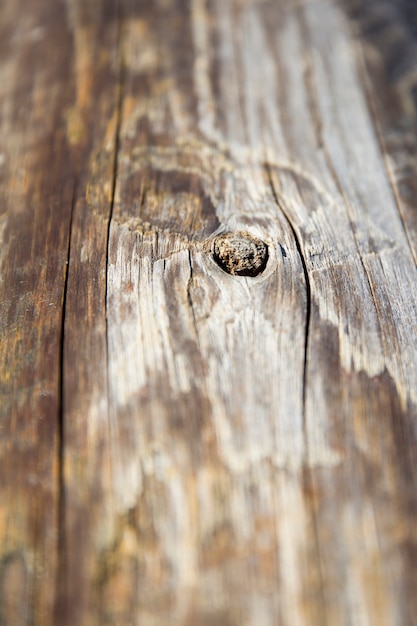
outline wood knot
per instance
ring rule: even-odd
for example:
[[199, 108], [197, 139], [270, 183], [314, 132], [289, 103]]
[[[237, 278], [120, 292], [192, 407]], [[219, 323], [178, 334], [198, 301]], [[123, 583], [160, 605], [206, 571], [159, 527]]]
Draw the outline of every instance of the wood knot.
[[213, 257], [217, 264], [226, 272], [232, 275], [247, 276], [255, 277], [265, 269], [268, 259], [268, 246], [262, 241], [246, 232], [238, 232], [236, 233], [225, 233], [215, 238], [212, 250]]

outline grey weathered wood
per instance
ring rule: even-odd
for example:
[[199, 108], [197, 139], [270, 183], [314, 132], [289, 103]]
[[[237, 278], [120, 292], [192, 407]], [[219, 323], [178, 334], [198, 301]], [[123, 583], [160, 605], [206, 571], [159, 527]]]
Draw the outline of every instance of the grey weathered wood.
[[[5, 145], [0, 184], [5, 210], [1, 254], [2, 344], [0, 459], [2, 478], [0, 509], [0, 624], [219, 625], [414, 625], [417, 581], [416, 548], [417, 289], [416, 282], [415, 157], [417, 120], [414, 82], [417, 52], [413, 5], [388, 1], [246, 2], [215, 0], [159, 0], [153, 3], [67, 0], [50, 14], [45, 1], [7, 3], [1, 15], [1, 126]], [[215, 240], [226, 233], [246, 233], [268, 245], [267, 267], [256, 276], [230, 275], [214, 261]], [[34, 118], [21, 116], [33, 101]], [[19, 14], [29, 16], [19, 30]], [[33, 301], [37, 315], [26, 316]]]

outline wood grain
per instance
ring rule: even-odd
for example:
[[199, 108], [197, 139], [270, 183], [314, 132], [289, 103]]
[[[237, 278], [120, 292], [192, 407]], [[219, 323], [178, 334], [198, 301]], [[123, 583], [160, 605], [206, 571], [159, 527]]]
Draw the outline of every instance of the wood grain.
[[59, 424], [61, 411], [61, 349], [63, 308], [71, 210], [74, 191], [73, 162], [65, 140], [65, 112], [71, 101], [71, 77], [65, 58], [70, 45], [63, 6], [53, 6], [48, 11], [44, 2], [35, 1], [27, 12], [24, 2], [8, 2], [1, 12], [1, 163], [1, 279], [0, 283], [1, 323], [0, 353], [1, 365], [0, 531], [1, 575], [0, 623], [5, 624], [51, 624], [57, 566], [57, 523], [59, 494], [58, 477]]
[[[67, 0], [52, 7], [44, 0], [6, 0], [0, 16], [1, 233], [0, 612], [0, 625], [230, 626], [415, 625], [417, 556], [416, 510], [417, 320], [415, 185], [417, 36], [413, 3], [388, 0], [290, 2], [253, 0], [89, 0]], [[259, 241], [256, 252], [267, 250], [267, 262], [242, 276], [236, 270], [254, 262], [242, 241]]]

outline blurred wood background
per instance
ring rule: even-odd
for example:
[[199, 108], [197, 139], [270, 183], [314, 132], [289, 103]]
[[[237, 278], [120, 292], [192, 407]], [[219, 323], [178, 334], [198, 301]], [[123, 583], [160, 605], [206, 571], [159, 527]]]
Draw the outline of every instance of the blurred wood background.
[[[411, 0], [1, 0], [0, 17], [0, 626], [407, 626], [417, 624], [417, 4]], [[257, 275], [238, 275], [233, 269], [253, 262], [246, 247], [256, 239], [264, 257]], [[220, 241], [232, 274], [215, 262]]]

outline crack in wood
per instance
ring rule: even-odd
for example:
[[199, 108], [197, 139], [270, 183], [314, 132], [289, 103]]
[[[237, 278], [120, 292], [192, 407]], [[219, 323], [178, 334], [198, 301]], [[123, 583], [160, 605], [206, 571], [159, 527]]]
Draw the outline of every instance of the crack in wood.
[[65, 353], [64, 349], [65, 345], [65, 333], [67, 306], [67, 296], [71, 257], [71, 248], [74, 213], [77, 196], [77, 180], [74, 178], [70, 215], [68, 237], [67, 258], [63, 286], [62, 312], [61, 321], [60, 344], [60, 380], [58, 414], [58, 423], [57, 436], [58, 440], [57, 451], [57, 464], [58, 468], [57, 477], [57, 491], [58, 495], [57, 518], [57, 571], [55, 603], [54, 610], [57, 618], [62, 610], [60, 604], [65, 592], [67, 548], [66, 541], [66, 528], [65, 517], [66, 513], [65, 490], [65, 417], [64, 413], [65, 387], [65, 378], [64, 361]]
[[275, 202], [285, 219], [293, 235], [295, 243], [302, 266], [305, 280], [306, 290], [306, 315], [305, 332], [304, 355], [303, 381], [302, 390], [303, 421], [305, 430], [306, 410], [306, 398], [308, 367], [308, 358], [309, 338], [311, 315], [312, 296], [311, 289], [310, 279], [304, 254], [298, 234], [294, 225], [279, 199], [274, 183], [272, 175], [271, 166], [265, 162], [265, 170], [267, 174], [272, 194]]

